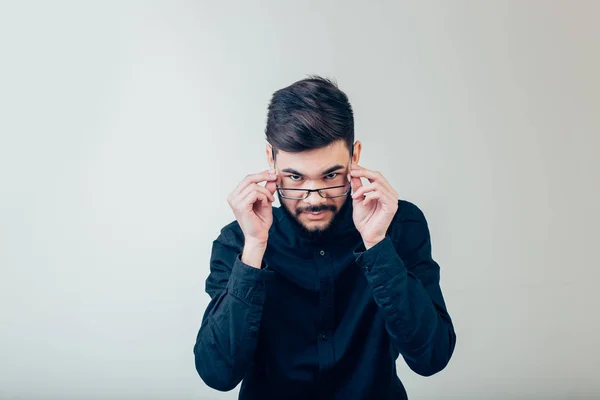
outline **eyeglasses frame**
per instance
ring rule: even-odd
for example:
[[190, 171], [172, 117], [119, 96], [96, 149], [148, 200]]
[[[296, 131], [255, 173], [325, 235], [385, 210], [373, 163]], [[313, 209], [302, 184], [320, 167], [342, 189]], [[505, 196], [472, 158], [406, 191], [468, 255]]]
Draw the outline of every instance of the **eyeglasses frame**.
[[[277, 191], [281, 197], [286, 199], [293, 200], [304, 200], [309, 197], [311, 192], [316, 192], [323, 198], [337, 198], [342, 197], [347, 195], [351, 189], [351, 184], [349, 181], [347, 184], [322, 188], [312, 189], [290, 188], [284, 188], [277, 185]], [[325, 196], [321, 191], [332, 189], [341, 188], [346, 186], [347, 190], [343, 194], [336, 196]], [[291, 197], [286, 196], [282, 194], [282, 190], [289, 190], [296, 191], [305, 192], [305, 196], [301, 198]], [[273, 148], [271, 145], [272, 155], [275, 167], [277, 170], [276, 160]], [[350, 155], [350, 163], [352, 160], [353, 148]]]

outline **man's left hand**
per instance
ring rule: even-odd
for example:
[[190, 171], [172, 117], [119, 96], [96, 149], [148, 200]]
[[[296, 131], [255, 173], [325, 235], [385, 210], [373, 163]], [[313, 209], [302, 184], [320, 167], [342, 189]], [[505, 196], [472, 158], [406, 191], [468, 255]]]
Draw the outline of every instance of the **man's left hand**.
[[[388, 229], [398, 208], [398, 194], [390, 185], [381, 173], [368, 170], [355, 164], [351, 166], [350, 176], [352, 188], [353, 214], [354, 224], [361, 235], [366, 249], [370, 248], [384, 239]], [[361, 181], [361, 177], [366, 178], [370, 183], [363, 185]]]

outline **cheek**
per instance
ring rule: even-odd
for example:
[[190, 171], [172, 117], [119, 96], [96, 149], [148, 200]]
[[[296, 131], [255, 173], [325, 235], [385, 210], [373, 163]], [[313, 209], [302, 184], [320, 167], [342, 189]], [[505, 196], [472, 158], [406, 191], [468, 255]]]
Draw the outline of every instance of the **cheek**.
[[291, 212], [295, 212], [296, 209], [298, 204], [298, 201], [291, 200], [287, 199], [284, 199], [280, 197], [279, 199], [280, 203], [284, 206]]
[[344, 197], [340, 197], [342, 198], [336, 198], [335, 200], [335, 204], [338, 211], [339, 211], [344, 204], [347, 199]]

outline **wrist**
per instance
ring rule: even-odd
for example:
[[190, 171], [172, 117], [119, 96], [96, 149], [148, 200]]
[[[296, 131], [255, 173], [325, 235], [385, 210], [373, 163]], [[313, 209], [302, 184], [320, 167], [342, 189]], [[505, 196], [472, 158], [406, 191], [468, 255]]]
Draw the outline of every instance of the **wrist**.
[[368, 240], [363, 240], [365, 247], [366, 250], [368, 250], [373, 247], [380, 242], [385, 239], [385, 236], [379, 236], [381, 237], [371, 238]]
[[250, 238], [244, 240], [244, 249], [261, 250], [266, 250], [267, 246], [267, 239], [263, 240], [259, 240]]
[[245, 243], [242, 253], [241, 261], [246, 264], [255, 268], [261, 268], [262, 264], [262, 260], [266, 249], [266, 243], [249, 242]]

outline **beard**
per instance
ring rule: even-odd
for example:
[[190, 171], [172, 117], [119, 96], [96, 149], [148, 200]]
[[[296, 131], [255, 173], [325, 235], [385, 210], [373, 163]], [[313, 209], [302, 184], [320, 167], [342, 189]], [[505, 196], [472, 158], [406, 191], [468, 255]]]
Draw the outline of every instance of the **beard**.
[[[335, 205], [327, 205], [299, 208], [292, 212], [280, 198], [280, 203], [282, 209], [302, 232], [311, 239], [319, 239], [329, 232], [331, 229], [340, 218], [340, 210], [344, 208], [348, 201], [347, 197], [339, 210]], [[300, 221], [300, 215], [304, 212], [311, 212], [328, 211], [333, 211], [333, 216], [326, 225], [319, 227], [309, 228]]]

